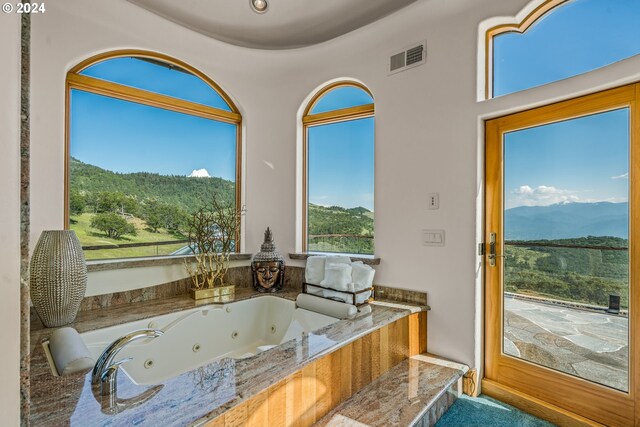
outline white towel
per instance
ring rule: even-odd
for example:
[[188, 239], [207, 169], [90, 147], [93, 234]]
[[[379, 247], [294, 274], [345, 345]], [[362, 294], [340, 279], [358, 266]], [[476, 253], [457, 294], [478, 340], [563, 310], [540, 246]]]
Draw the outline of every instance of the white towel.
[[325, 267], [325, 278], [320, 283], [320, 285], [333, 288], [337, 290], [346, 291], [351, 280], [351, 276], [352, 268], [350, 264], [333, 264], [327, 263]]
[[324, 297], [329, 299], [346, 303], [351, 304], [352, 304], [353, 300], [352, 295], [341, 292], [328, 290], [325, 290]]
[[305, 274], [305, 280], [307, 283], [319, 285], [324, 278], [325, 272], [325, 264], [326, 256], [309, 256], [306, 263]]
[[325, 290], [319, 287], [311, 286], [307, 286], [307, 293], [309, 294], [318, 296], [323, 297], [325, 296]]
[[352, 264], [352, 280], [354, 287], [354, 291], [362, 290], [371, 287], [373, 283], [373, 279], [375, 274], [375, 270], [369, 266], [364, 264]]
[[369, 299], [371, 295], [371, 291], [370, 291], [359, 294], [356, 297], [356, 304], [360, 304], [364, 303], [367, 299]]
[[326, 259], [326, 264], [351, 264], [351, 259], [349, 256], [341, 255], [336, 255], [332, 256], [327, 256]]

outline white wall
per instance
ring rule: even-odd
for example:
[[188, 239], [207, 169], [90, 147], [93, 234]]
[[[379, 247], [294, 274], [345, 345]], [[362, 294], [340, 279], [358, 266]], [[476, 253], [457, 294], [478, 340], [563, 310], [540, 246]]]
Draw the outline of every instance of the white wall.
[[1, 425], [19, 425], [19, 402], [20, 304], [20, 142], [19, 138], [20, 118], [20, 17], [15, 14], [1, 14], [0, 19], [0, 56], [2, 63], [0, 70], [0, 137], [2, 152], [0, 159], [0, 194], [2, 198], [0, 213], [0, 323], [2, 327], [2, 350], [0, 354], [0, 414]]
[[[288, 51], [260, 51], [236, 47], [212, 40], [157, 17], [124, 1], [69, 0], [48, 3], [46, 15], [33, 17], [32, 98], [32, 242], [45, 229], [63, 227], [64, 75], [73, 64], [100, 51], [121, 48], [138, 48], [161, 51], [191, 64], [209, 75], [231, 95], [242, 110], [245, 121], [246, 155], [246, 251], [257, 251], [266, 225], [272, 228], [281, 253], [295, 251], [296, 174], [296, 113], [309, 92], [324, 82], [343, 75], [360, 80], [372, 90], [376, 103], [376, 252], [381, 258], [376, 283], [428, 292], [432, 310], [429, 315], [429, 350], [475, 366], [479, 366], [481, 289], [476, 248], [480, 224], [482, 118], [577, 94], [590, 89], [637, 78], [639, 57], [581, 77], [485, 102], [477, 102], [478, 25], [490, 16], [515, 15], [527, 1], [482, 0], [422, 0], [374, 24], [318, 46]], [[392, 76], [386, 74], [387, 57], [393, 51], [425, 38], [427, 42], [427, 64]], [[421, 245], [421, 229], [441, 228], [446, 230], [446, 247], [435, 248]], [[440, 210], [427, 210], [427, 193], [440, 192]]]

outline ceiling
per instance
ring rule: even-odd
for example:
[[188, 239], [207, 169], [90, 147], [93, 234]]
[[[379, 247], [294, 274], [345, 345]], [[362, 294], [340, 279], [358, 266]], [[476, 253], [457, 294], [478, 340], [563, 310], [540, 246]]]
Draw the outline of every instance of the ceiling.
[[257, 14], [251, 9], [249, 0], [128, 0], [128, 1], [176, 23], [211, 37], [233, 44], [248, 47], [264, 49], [287, 49], [307, 46], [323, 42], [357, 29], [392, 13], [416, 1], [412, 0], [269, 0], [269, 8], [265, 14]]

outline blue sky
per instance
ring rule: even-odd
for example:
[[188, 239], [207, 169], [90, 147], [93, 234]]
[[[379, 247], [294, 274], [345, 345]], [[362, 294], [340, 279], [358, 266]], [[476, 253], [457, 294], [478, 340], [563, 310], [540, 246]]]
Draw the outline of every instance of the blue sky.
[[557, 123], [509, 133], [504, 137], [505, 191], [505, 209], [521, 206], [536, 206], [567, 202], [594, 202], [601, 201], [620, 202], [627, 201], [629, 185], [628, 176], [629, 154], [629, 110], [625, 108]]
[[73, 90], [71, 102], [71, 155], [79, 160], [111, 171], [123, 173], [138, 172], [150, 172], [165, 175], [190, 175], [193, 170], [206, 169], [209, 175], [235, 181], [236, 125], [224, 123], [80, 91]]
[[309, 203], [327, 206], [335, 205], [349, 208], [361, 206], [373, 211], [374, 173], [374, 117], [312, 127], [308, 128], [308, 156], [309, 160], [308, 169]]
[[556, 8], [539, 20], [523, 34], [512, 32], [503, 34], [494, 38], [494, 97], [566, 78], [592, 70], [640, 53], [640, 0], [574, 0]]
[[[565, 202], [591, 202], [604, 201], [619, 202], [628, 200], [629, 124], [628, 111], [624, 109], [512, 133], [505, 136], [505, 208], [527, 205], [546, 205]], [[522, 34], [509, 32], [494, 39], [494, 95], [498, 96], [577, 75], [640, 53], [640, 0], [573, 0], [553, 10]]]

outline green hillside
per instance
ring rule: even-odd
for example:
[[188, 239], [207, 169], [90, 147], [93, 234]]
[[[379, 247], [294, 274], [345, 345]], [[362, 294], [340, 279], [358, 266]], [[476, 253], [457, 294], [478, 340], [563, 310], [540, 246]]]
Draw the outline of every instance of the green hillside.
[[93, 259], [165, 255], [183, 247], [186, 243], [118, 248], [119, 245], [179, 241], [185, 239], [188, 216], [203, 205], [214, 194], [218, 194], [227, 204], [235, 201], [235, 183], [219, 178], [193, 178], [182, 176], [166, 176], [150, 173], [116, 173], [70, 158], [70, 217], [71, 229], [75, 231], [83, 246], [102, 246], [106, 248], [85, 250], [86, 259]]
[[345, 208], [334, 206], [326, 207], [313, 204], [309, 204], [308, 216], [309, 230], [308, 249], [312, 251], [352, 253], [357, 254], [374, 254], [373, 240], [374, 213], [363, 207]]
[[[70, 197], [71, 228], [76, 232], [83, 246], [103, 245], [111, 248], [124, 244], [185, 240], [187, 219], [191, 213], [201, 207], [213, 193], [221, 195], [224, 201], [232, 204], [235, 200], [235, 183], [219, 178], [194, 178], [182, 176], [166, 176], [150, 173], [116, 173], [70, 158]], [[347, 209], [338, 206], [326, 207], [311, 204], [309, 208], [309, 250], [316, 251], [373, 254], [373, 212], [361, 207]], [[85, 250], [87, 258], [91, 259], [169, 254], [185, 244], [160, 245], [129, 248]]]
[[515, 241], [511, 243], [526, 244], [527, 246], [505, 245], [505, 291], [603, 306], [607, 306], [609, 294], [621, 295], [621, 306], [628, 307], [629, 250], [588, 249], [582, 248], [552, 247], [542, 245], [567, 245], [612, 248], [624, 248], [628, 246], [628, 240], [615, 237], [598, 237], [591, 236], [582, 238], [532, 241]]
[[201, 206], [204, 195], [213, 193], [222, 194], [226, 202], [233, 202], [235, 198], [235, 183], [219, 178], [192, 178], [184, 176], [165, 176], [157, 174], [144, 172], [123, 174], [124, 173], [116, 173], [70, 158], [70, 188], [85, 196], [90, 201], [91, 197], [101, 192], [118, 192], [134, 197], [139, 202], [145, 199], [157, 199], [167, 204], [177, 206], [189, 212], [194, 210]]

